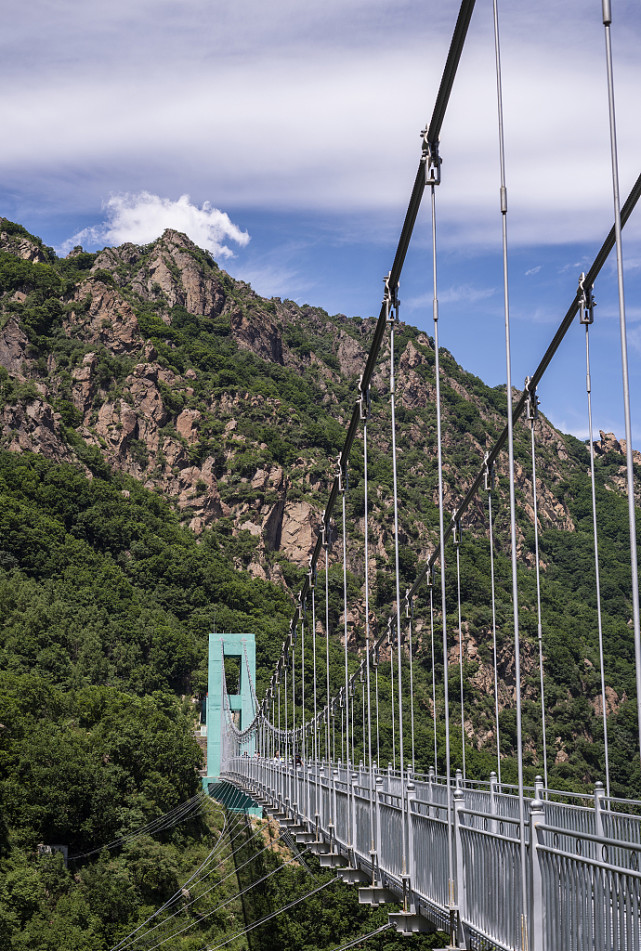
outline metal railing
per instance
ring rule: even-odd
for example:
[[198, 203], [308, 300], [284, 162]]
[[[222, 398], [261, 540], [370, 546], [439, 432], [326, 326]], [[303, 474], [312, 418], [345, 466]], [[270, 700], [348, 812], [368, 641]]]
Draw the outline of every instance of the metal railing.
[[[419, 778], [384, 770], [320, 763], [301, 766], [238, 755], [226, 763], [223, 777], [282, 813], [370, 878], [372, 883], [394, 893], [408, 912], [421, 914], [441, 928], [453, 912], [464, 947], [501, 951], [595, 951], [641, 951], [641, 803], [623, 800], [607, 800], [599, 783], [593, 797], [550, 793], [539, 780], [530, 796], [526, 796], [526, 892], [529, 897], [525, 922], [521, 918], [521, 865], [519, 855], [519, 797], [498, 787], [494, 776], [489, 783], [464, 784], [459, 773], [449, 784], [432, 772]], [[454, 868], [448, 868], [448, 811], [454, 827]], [[403, 840], [408, 844], [406, 863], [403, 867]]]

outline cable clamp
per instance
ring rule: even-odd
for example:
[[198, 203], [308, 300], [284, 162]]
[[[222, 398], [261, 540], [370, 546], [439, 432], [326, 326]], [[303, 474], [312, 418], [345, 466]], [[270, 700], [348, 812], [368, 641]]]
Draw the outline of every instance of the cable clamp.
[[431, 142], [428, 139], [428, 130], [427, 127], [421, 131], [423, 145], [422, 150], [422, 160], [425, 165], [425, 185], [439, 185], [441, 182], [441, 167], [442, 161], [439, 152], [439, 147], [438, 140]]
[[313, 555], [310, 555], [309, 560], [309, 564], [308, 579], [310, 591], [315, 589], [317, 577], [317, 568], [313, 561]]
[[405, 616], [408, 620], [413, 614], [412, 607], [412, 602], [410, 598], [410, 589], [406, 589], [404, 600], [405, 606]]
[[426, 569], [426, 583], [429, 590], [433, 587], [434, 573], [433, 568], [428, 566]]
[[338, 484], [338, 491], [341, 495], [348, 489], [348, 477], [346, 465], [343, 464], [343, 454], [341, 450], [337, 458], [337, 466], [336, 477]]
[[492, 491], [494, 487], [494, 469], [489, 460], [489, 454], [487, 451], [484, 456], [484, 487], [485, 491]]
[[398, 297], [398, 283], [394, 286], [391, 285], [391, 270], [384, 279], [384, 292], [383, 301], [386, 311], [386, 318], [389, 323], [393, 324], [399, 320], [399, 312], [400, 300]]
[[360, 395], [357, 401], [356, 401], [359, 407], [360, 420], [365, 422], [368, 418], [370, 413], [370, 390], [369, 386], [363, 391], [363, 376], [361, 375], [359, 382], [359, 389]]
[[538, 418], [538, 407], [540, 402], [536, 394], [536, 388], [533, 384], [529, 375], [525, 380], [525, 389], [527, 392], [527, 397], [525, 418], [534, 423]]
[[588, 288], [585, 284], [585, 273], [582, 273], [579, 280], [578, 291], [580, 323], [584, 325], [589, 325], [593, 323], [594, 319], [594, 309], [596, 302], [593, 296], [593, 285]]
[[452, 518], [452, 536], [454, 545], [458, 548], [461, 542], [461, 528], [460, 521], [455, 512]]

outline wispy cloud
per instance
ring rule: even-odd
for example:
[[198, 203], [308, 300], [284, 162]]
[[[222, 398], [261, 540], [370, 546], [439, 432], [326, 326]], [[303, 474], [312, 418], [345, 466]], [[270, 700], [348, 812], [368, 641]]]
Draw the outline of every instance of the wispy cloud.
[[119, 245], [128, 242], [140, 245], [149, 243], [159, 237], [167, 227], [183, 232], [200, 247], [208, 249], [214, 256], [230, 258], [234, 256], [234, 252], [224, 241], [232, 241], [242, 247], [248, 244], [250, 236], [231, 221], [228, 215], [206, 202], [199, 207], [191, 202], [187, 193], [175, 201], [144, 191], [139, 193], [113, 195], [102, 205], [107, 217], [102, 223], [83, 229], [64, 242], [61, 250], [66, 253], [76, 245], [82, 244], [90, 248]]
[[537, 265], [525, 271], [525, 276], [531, 276], [535, 275], [541, 271], [542, 267], [542, 265]]
[[[441, 304], [465, 303], [472, 304], [490, 298], [496, 294], [496, 288], [482, 288], [467, 284], [462, 284], [448, 287], [438, 293], [438, 299]], [[432, 294], [428, 292], [426, 294], [410, 298], [404, 301], [405, 305], [412, 311], [424, 308], [427, 304], [431, 304], [433, 299]]]

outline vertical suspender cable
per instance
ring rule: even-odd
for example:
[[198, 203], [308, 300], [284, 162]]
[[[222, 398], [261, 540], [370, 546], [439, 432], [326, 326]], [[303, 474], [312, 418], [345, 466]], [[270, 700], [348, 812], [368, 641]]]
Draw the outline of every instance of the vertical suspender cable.
[[295, 660], [295, 646], [297, 626], [295, 623], [292, 630], [291, 645], [291, 651], [292, 655], [291, 662], [292, 698], [292, 763], [294, 780], [296, 784], [297, 791], [297, 775], [295, 769], [295, 765], [297, 749], [296, 734], [296, 718], [295, 714], [296, 708], [296, 693], [295, 688], [296, 682], [295, 671], [296, 673]]
[[637, 711], [639, 750], [641, 755], [641, 636], [635, 502], [634, 489], [633, 454], [627, 343], [621, 226], [616, 124], [610, 26], [612, 18], [609, 0], [602, 0], [603, 20], [605, 37], [612, 175], [613, 185], [614, 216], [620, 333], [626, 445], [627, 483], [632, 592], [633, 622], [637, 699]]
[[347, 566], [346, 543], [346, 510], [347, 472], [346, 468], [342, 468], [342, 461], [340, 461], [342, 477], [342, 531], [343, 553], [343, 610], [344, 632], [344, 658], [345, 692], [344, 698], [345, 712], [345, 766], [349, 764], [350, 758], [349, 735], [349, 682], [348, 659], [348, 632], [347, 609]]
[[432, 677], [433, 728], [434, 750], [434, 770], [438, 776], [438, 752], [437, 731], [436, 698], [435, 650], [434, 635], [434, 616], [433, 593], [433, 569], [431, 569], [428, 575], [428, 583], [430, 603], [430, 625], [431, 647]]
[[[435, 375], [437, 414], [438, 501], [439, 505], [439, 538], [441, 585], [443, 661], [444, 697], [444, 711], [447, 799], [448, 865], [448, 883], [450, 923], [450, 942], [454, 942], [456, 935], [456, 904], [454, 874], [454, 859], [451, 770], [450, 726], [449, 717], [449, 685], [445, 567], [445, 546], [442, 439], [440, 381], [439, 337], [438, 333], [439, 311], [437, 291], [436, 201], [435, 196], [435, 182], [431, 182], [432, 257], [433, 273], [433, 309], [434, 331]], [[438, 154], [435, 150], [432, 156], [434, 174], [438, 173], [440, 162]]]
[[597, 521], [593, 433], [589, 336], [589, 327], [593, 317], [593, 303], [590, 289], [583, 286], [584, 275], [581, 275], [580, 287], [583, 292], [583, 299], [581, 303], [581, 323], [585, 323], [586, 359], [586, 384], [588, 411], [588, 438], [590, 450], [590, 461], [593, 537], [595, 568], [595, 582], [597, 611], [602, 706], [602, 715], [604, 738], [605, 772], [606, 780], [606, 796], [610, 797], [610, 781], [608, 736], [605, 681], [602, 616], [600, 586], [600, 570]]
[[328, 562], [329, 540], [330, 525], [326, 521], [324, 530], [325, 536], [325, 624], [326, 648], [326, 690], [327, 712], [327, 730], [326, 734], [327, 738], [326, 746], [328, 763], [332, 759], [331, 750], [331, 722], [333, 718], [333, 710], [330, 706], [330, 669], [329, 646], [329, 566]]
[[362, 729], [362, 758], [361, 763], [365, 762], [367, 753], [366, 732], [366, 714], [365, 691], [365, 681], [362, 677], [362, 670], [361, 673], [361, 707]]
[[458, 627], [459, 649], [459, 669], [460, 691], [461, 731], [462, 755], [462, 769], [463, 779], [465, 782], [466, 776], [466, 765], [465, 742], [466, 736], [465, 725], [464, 687], [463, 664], [462, 620], [461, 599], [460, 551], [461, 532], [460, 522], [456, 522], [454, 539], [456, 554], [457, 580]]
[[377, 649], [375, 659], [375, 705], [376, 727], [376, 749], [377, 753], [376, 760], [378, 768], [380, 768], [380, 740], [379, 717], [379, 686], [378, 681], [379, 659], [379, 654]]
[[509, 298], [507, 239], [507, 192], [505, 180], [505, 160], [503, 119], [502, 86], [498, 9], [498, 0], [493, 0], [493, 8], [499, 137], [500, 180], [500, 201], [502, 230], [503, 276], [505, 322], [506, 372], [510, 508], [511, 552], [514, 635], [518, 782], [519, 804], [519, 829], [521, 880], [521, 923], [523, 951], [527, 951], [529, 940], [529, 929], [527, 915], [528, 888], [526, 874], [525, 822], [524, 810], [523, 787], [522, 724], [519, 613], [517, 566], [513, 423]]
[[[543, 755], [544, 780], [547, 795], [548, 785], [545, 695], [544, 686], [544, 672], [542, 632], [541, 595], [539, 545], [538, 520], [538, 497], [536, 479], [535, 428], [538, 411], [538, 400], [535, 392], [528, 388], [529, 396], [529, 402], [527, 414], [531, 424], [531, 443], [533, 502], [535, 545], [535, 560], [537, 603], [537, 623], [540, 678], [541, 708], [542, 741]], [[526, 387], [529, 387], [529, 378], [526, 382]]]
[[[368, 445], [367, 441], [369, 410], [369, 388], [365, 393], [361, 393], [361, 417], [363, 421], [363, 454], [364, 466], [363, 470], [364, 490], [364, 556], [366, 659], [367, 713], [367, 760], [369, 780], [370, 828], [370, 856], [373, 860], [375, 849], [374, 829], [375, 825], [374, 814], [374, 783], [372, 757], [371, 687], [370, 662], [370, 639], [371, 635], [369, 613], [369, 556], [368, 503]], [[372, 860], [372, 881], [375, 881], [374, 864]]]
[[310, 571], [312, 575], [311, 581], [315, 582], [311, 586], [312, 626], [312, 642], [313, 664], [313, 723], [314, 727], [313, 740], [313, 754], [314, 762], [318, 764], [319, 757], [318, 742], [317, 697], [317, 678], [316, 655], [316, 624], [315, 601], [315, 584], [316, 571], [313, 567]]
[[413, 616], [414, 608], [413, 599], [409, 603], [409, 634], [408, 638], [409, 646], [409, 662], [410, 684], [410, 702], [411, 724], [411, 741], [412, 763], [412, 773], [415, 774], [415, 729], [414, 706], [414, 692], [413, 669], [413, 646], [412, 642], [413, 630]]
[[[398, 672], [399, 765], [402, 782], [404, 782], [404, 740], [402, 686], [402, 643], [400, 586], [399, 544], [398, 498], [397, 463], [396, 434], [394, 346], [395, 326], [399, 318], [399, 304], [396, 287], [390, 289], [389, 306], [394, 308], [394, 316], [390, 321], [390, 392], [391, 414], [393, 482], [394, 532], [396, 607], [397, 658]], [[405, 795], [402, 787], [401, 794], [402, 836], [402, 876], [407, 876], [407, 852], [405, 810], [406, 806]], [[408, 898], [404, 882], [404, 906], [406, 911]]]
[[493, 469], [488, 465], [486, 456], [486, 463], [485, 486], [488, 492], [488, 515], [490, 552], [491, 586], [492, 621], [494, 681], [495, 716], [496, 732], [497, 766], [497, 777], [500, 788], [501, 782], [501, 760], [499, 714], [498, 679], [498, 667], [496, 619], [495, 576], [493, 530], [492, 501], [493, 481]]
[[301, 617], [301, 707], [302, 711], [301, 720], [301, 734], [302, 760], [303, 764], [306, 763], [306, 743], [305, 720], [305, 627], [306, 605], [304, 605]]
[[396, 768], [396, 737], [395, 714], [394, 672], [394, 653], [393, 642], [390, 632], [390, 636], [388, 641], [390, 649], [390, 673], [391, 695], [391, 711], [392, 733], [392, 758], [394, 771]]

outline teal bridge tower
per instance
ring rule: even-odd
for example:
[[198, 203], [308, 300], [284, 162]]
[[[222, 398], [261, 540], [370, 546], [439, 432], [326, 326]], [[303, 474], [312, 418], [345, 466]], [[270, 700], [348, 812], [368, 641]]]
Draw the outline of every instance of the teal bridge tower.
[[[237, 693], [227, 693], [226, 699], [239, 729], [244, 730], [253, 720], [252, 683], [255, 684], [256, 666], [256, 649], [254, 634], [210, 633], [209, 638], [208, 671], [208, 692], [206, 704], [207, 742], [207, 774], [203, 779], [203, 789], [231, 808], [241, 811], [246, 809], [251, 815], [262, 816], [262, 810], [248, 796], [238, 802], [238, 793], [220, 777], [221, 767], [224, 702], [223, 692], [225, 688], [224, 665], [225, 658], [237, 658], [239, 667]], [[253, 733], [244, 743], [240, 752], [252, 757], [255, 749], [255, 738]]]

